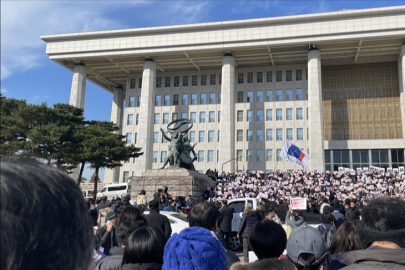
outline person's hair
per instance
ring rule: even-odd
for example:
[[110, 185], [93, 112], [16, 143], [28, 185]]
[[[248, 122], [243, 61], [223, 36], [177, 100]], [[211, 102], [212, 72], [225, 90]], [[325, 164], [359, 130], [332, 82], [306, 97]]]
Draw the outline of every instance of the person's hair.
[[197, 226], [210, 230], [212, 230], [215, 226], [220, 214], [218, 208], [212, 203], [203, 202], [196, 205], [192, 208], [191, 209], [188, 216], [188, 220], [191, 228]]
[[158, 193], [162, 192], [162, 189], [158, 189]]
[[319, 267], [323, 264], [324, 260], [323, 260], [317, 264], [313, 265], [310, 265], [316, 261], [316, 259], [314, 255], [309, 253], [301, 253], [298, 258], [299, 261], [301, 262], [306, 266], [303, 266], [293, 261], [288, 257], [289, 261], [294, 265], [297, 270], [317, 270], [321, 268]]
[[228, 204], [227, 200], [222, 200], [222, 204], [226, 206]]
[[165, 247], [167, 240], [165, 235], [160, 228], [150, 226], [146, 226], [138, 229], [131, 234], [127, 242], [124, 252], [123, 256], [122, 265], [129, 264], [133, 264], [156, 263], [163, 264], [164, 247]]
[[273, 205], [269, 204], [267, 204], [266, 206], [265, 204], [265, 209], [264, 211], [266, 215], [267, 215], [275, 210]]
[[121, 201], [116, 200], [114, 204], [114, 212], [118, 213], [116, 214], [119, 215], [121, 213], [124, 207], [123, 204], [123, 202]]
[[155, 200], [153, 200], [149, 202], [149, 206], [150, 210], [158, 210], [159, 208], [159, 202]]
[[357, 234], [357, 224], [361, 221], [346, 221], [340, 225], [334, 234], [331, 242], [329, 250], [331, 254], [335, 254], [343, 252], [347, 252], [360, 249], [360, 246]]
[[191, 199], [191, 195], [187, 195], [186, 197], [190, 197]]
[[326, 212], [328, 213], [321, 214], [321, 223], [330, 223], [335, 222], [335, 220], [334, 216], [330, 213]]
[[299, 210], [294, 210], [293, 212], [294, 220], [297, 221], [298, 221], [300, 216], [304, 217], [303, 216], [303, 211]]
[[92, 258], [94, 237], [91, 218], [80, 188], [76, 182], [65, 173], [54, 168], [35, 162], [10, 159], [6, 160], [2, 157], [0, 174], [1, 182], [1, 234], [1, 259], [0, 268], [6, 270], [33, 269], [39, 267], [44, 270], [57, 269], [63, 270], [82, 269], [87, 269]]
[[145, 195], [147, 193], [145, 192], [147, 191], [143, 190], [141, 192], [142, 195]]
[[287, 238], [286, 233], [282, 226], [268, 219], [264, 219], [263, 221], [260, 221], [254, 224], [249, 234], [248, 239], [249, 245], [258, 258], [259, 260], [269, 258], [277, 258], [282, 254], [286, 247], [287, 242]]
[[140, 204], [135, 207], [138, 208], [141, 214], [143, 214], [145, 210], [146, 207], [144, 206], [146, 205]]
[[147, 225], [147, 221], [141, 214], [138, 208], [134, 207], [126, 207], [119, 216], [115, 225], [116, 231], [116, 237], [117, 243], [121, 246], [126, 246], [129, 237], [133, 232], [139, 228]]

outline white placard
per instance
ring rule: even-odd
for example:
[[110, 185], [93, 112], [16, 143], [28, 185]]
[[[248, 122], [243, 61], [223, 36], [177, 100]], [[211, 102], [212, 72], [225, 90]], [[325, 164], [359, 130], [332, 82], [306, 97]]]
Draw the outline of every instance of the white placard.
[[405, 174], [405, 168], [403, 165], [402, 167], [398, 167], [400, 175], [401, 174]]
[[291, 198], [290, 200], [290, 204], [293, 210], [306, 210], [307, 208], [307, 199], [305, 198]]
[[369, 168], [367, 167], [363, 167], [363, 171], [366, 172], [370, 171], [369, 170]]
[[374, 172], [375, 168], [374, 166], [370, 166], [369, 169], [370, 172]]
[[399, 169], [398, 168], [394, 168], [393, 170], [393, 174], [398, 174], [399, 173]]
[[338, 172], [344, 172], [344, 169], [346, 168], [342, 167], [338, 167]]
[[391, 167], [387, 168], [387, 173], [392, 173], [393, 171]]
[[361, 174], [362, 172], [362, 168], [356, 168], [356, 170], [357, 174]]
[[379, 172], [380, 174], [384, 174], [385, 172], [385, 168], [379, 168]]

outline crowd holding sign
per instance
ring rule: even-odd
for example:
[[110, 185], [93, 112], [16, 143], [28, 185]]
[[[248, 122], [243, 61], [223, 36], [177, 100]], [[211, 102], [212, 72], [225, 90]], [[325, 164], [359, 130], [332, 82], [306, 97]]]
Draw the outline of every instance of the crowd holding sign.
[[290, 200], [290, 204], [293, 210], [306, 210], [307, 206], [307, 199], [305, 198], [291, 198]]

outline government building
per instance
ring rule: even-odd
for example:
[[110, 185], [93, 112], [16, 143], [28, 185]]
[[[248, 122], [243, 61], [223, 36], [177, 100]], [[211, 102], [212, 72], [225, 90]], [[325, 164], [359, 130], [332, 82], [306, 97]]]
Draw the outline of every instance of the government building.
[[280, 159], [279, 155], [286, 138], [310, 156], [308, 170], [336, 170], [340, 167], [353, 168], [375, 166], [384, 168], [404, 166], [405, 128], [405, 6], [389, 7], [243, 20], [93, 32], [40, 36], [47, 43], [46, 52], [51, 60], [72, 71], [73, 75], [69, 104], [84, 108], [86, 80], [113, 94], [111, 114], [111, 121], [118, 124], [128, 143], [141, 147], [144, 154], [135, 160], [127, 160], [120, 169], [106, 170], [104, 182], [125, 182], [129, 176], [140, 176], [144, 171], [161, 168], [168, 153], [168, 142], [162, 137], [161, 128], [167, 133], [167, 124], [176, 119], [189, 118], [194, 123], [187, 135], [199, 159], [193, 164], [200, 173], [212, 168], [232, 172], [247, 170], [271, 171], [275, 169], [290, 170], [301, 169], [297, 165]]

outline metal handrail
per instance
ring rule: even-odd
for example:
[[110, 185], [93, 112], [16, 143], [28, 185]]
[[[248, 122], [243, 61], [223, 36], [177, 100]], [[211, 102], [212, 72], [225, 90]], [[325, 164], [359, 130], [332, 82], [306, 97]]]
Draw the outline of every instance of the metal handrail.
[[238, 163], [237, 158], [232, 158], [234, 159], [229, 160], [222, 164], [221, 174], [223, 171], [223, 166], [228, 163], [234, 160], [236, 160], [236, 164], [238, 169]]

